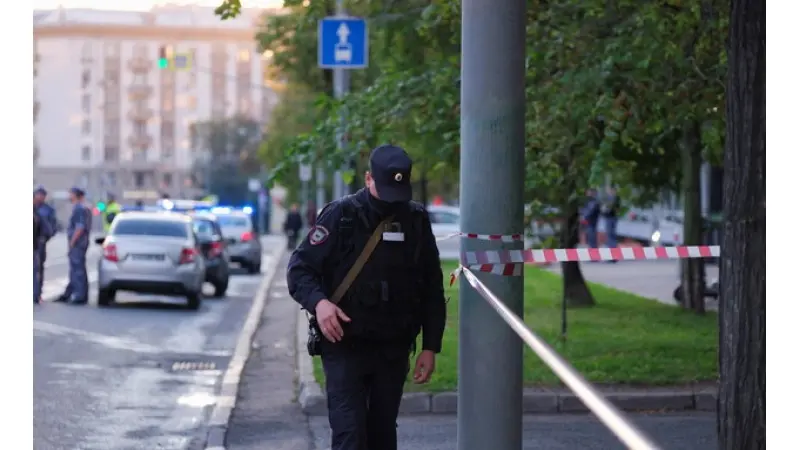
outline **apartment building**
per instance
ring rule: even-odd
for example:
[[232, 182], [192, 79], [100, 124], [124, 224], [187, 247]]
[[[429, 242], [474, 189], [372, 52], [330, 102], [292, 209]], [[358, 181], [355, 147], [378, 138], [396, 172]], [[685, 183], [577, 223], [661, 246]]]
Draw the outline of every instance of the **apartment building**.
[[165, 192], [175, 197], [197, 195], [200, 187], [190, 169], [203, 150], [192, 147], [190, 128], [192, 123], [241, 115], [265, 124], [278, 95], [264, 83], [268, 61], [258, 50], [254, 35], [265, 10], [246, 10], [238, 19], [222, 21], [213, 14], [213, 9], [193, 6], [165, 6], [142, 12], [65, 9], [34, 12], [34, 184], [43, 184], [52, 192], [63, 192], [73, 185], [84, 186], [91, 197], [98, 199], [111, 192], [124, 199], [153, 198]]

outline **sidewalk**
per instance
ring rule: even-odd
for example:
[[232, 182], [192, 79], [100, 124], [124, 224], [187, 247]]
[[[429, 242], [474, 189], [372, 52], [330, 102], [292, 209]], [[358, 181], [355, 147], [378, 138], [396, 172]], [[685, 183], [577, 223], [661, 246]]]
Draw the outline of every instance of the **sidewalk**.
[[313, 449], [308, 421], [296, 400], [295, 386], [296, 382], [296, 358], [295, 337], [297, 304], [289, 297], [286, 285], [286, 266], [289, 256], [285, 254], [277, 263], [278, 268], [268, 294], [260, 325], [255, 335], [250, 355], [245, 365], [240, 382], [237, 401], [228, 425], [225, 449], [230, 450], [308, 450]]
[[[586, 262], [581, 264], [581, 270], [586, 280], [655, 300], [668, 305], [677, 306], [672, 294], [679, 282], [679, 260], [649, 260], [647, 261], [622, 261], [615, 264]], [[708, 281], [718, 279], [719, 273], [718, 267], [714, 265], [706, 265], [706, 277]], [[714, 311], [718, 310], [718, 301], [711, 299], [706, 299], [707, 310]], [[546, 268], [551, 272], [561, 275], [561, 270], [560, 264], [552, 264]]]

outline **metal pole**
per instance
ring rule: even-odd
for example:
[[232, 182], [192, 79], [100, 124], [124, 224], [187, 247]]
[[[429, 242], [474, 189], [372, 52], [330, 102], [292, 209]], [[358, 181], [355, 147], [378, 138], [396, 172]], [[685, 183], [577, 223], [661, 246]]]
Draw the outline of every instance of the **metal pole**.
[[[526, 0], [463, 0], [462, 4], [461, 119], [460, 195], [462, 232], [510, 235], [523, 232], [525, 82], [525, 30]], [[460, 277], [459, 321], [458, 450], [519, 450], [522, 446], [522, 340], [469, 284], [466, 277]], [[492, 274], [481, 274], [478, 278], [518, 316], [523, 315], [523, 277], [503, 277]], [[522, 249], [522, 241], [510, 243], [461, 239], [462, 251]]]
[[325, 170], [320, 164], [316, 169], [316, 205], [317, 209], [321, 208], [325, 203], [326, 194], [325, 189]]
[[[348, 94], [350, 82], [350, 74], [346, 69], [338, 68], [333, 70], [334, 96], [338, 100]], [[342, 197], [346, 194], [348, 189], [342, 177], [341, 169], [335, 172], [334, 177], [334, 198], [337, 199]], [[336, 16], [343, 17], [347, 15], [344, 6], [344, 0], [336, 0]], [[345, 146], [344, 136], [340, 135], [337, 136], [337, 149], [340, 151], [344, 150]], [[342, 123], [347, 119], [344, 117], [339, 117]]]

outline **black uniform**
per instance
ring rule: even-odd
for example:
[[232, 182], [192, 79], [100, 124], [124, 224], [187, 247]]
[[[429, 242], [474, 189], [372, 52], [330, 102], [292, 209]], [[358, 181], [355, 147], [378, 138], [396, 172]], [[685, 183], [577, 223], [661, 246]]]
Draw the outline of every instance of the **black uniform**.
[[[397, 448], [396, 419], [415, 339], [422, 330], [422, 350], [440, 351], [446, 313], [442, 274], [437, 247], [426, 211], [421, 204], [408, 201], [385, 202], [374, 198], [366, 188], [355, 194], [328, 204], [320, 214], [315, 225], [290, 259], [287, 280], [291, 296], [312, 314], [320, 300], [329, 299], [360, 254], [375, 229], [383, 219], [393, 214], [394, 220], [364, 267], [338, 305], [352, 321], [343, 323], [344, 337], [340, 343], [331, 343], [323, 337], [320, 347], [326, 382], [330, 425], [332, 430], [331, 450], [393, 450]], [[379, 147], [373, 154], [371, 168], [379, 193], [383, 197], [375, 153], [386, 147]], [[410, 169], [410, 159], [407, 171], [393, 179], [399, 182], [407, 179]]]

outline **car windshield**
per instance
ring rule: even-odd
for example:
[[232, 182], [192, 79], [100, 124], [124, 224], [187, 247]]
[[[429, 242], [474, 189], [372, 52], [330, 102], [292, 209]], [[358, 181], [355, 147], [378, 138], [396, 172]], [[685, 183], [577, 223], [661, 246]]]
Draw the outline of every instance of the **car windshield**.
[[214, 235], [214, 228], [212, 222], [208, 220], [196, 219], [193, 222], [193, 229], [195, 233], [199, 236], [204, 236], [208, 237]]
[[222, 228], [226, 227], [249, 228], [250, 226], [250, 222], [249, 218], [245, 217], [237, 216], [218, 216], [218, 222]]
[[439, 211], [431, 212], [429, 214], [432, 223], [439, 224], [450, 224], [457, 225], [459, 222], [459, 215], [451, 212]]
[[126, 219], [122, 220], [118, 220], [114, 225], [110, 235], [117, 236], [152, 236], [175, 237], [188, 237], [188, 231], [186, 225], [182, 222], [162, 220], [132, 219]]

